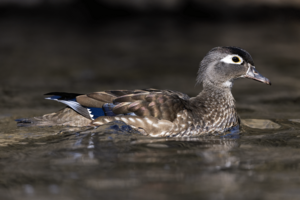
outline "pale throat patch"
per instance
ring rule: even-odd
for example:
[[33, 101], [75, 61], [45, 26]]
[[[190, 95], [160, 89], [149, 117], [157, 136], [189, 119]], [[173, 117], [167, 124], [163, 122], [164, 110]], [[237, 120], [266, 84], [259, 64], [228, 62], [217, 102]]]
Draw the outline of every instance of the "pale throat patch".
[[229, 87], [230, 89], [233, 85], [233, 82], [231, 81], [227, 81], [221, 84], [225, 87]]

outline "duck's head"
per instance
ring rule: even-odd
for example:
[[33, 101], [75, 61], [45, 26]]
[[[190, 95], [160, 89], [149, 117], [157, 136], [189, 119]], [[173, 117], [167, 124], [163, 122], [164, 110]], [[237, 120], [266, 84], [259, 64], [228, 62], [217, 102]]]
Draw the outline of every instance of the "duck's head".
[[236, 47], [215, 47], [204, 57], [200, 64], [200, 67], [198, 73], [197, 82], [199, 83], [203, 82], [204, 86], [208, 85], [212, 85], [221, 88], [231, 88], [234, 80], [240, 78], [249, 78], [266, 84], [271, 85], [270, 81], [259, 73], [255, 68], [253, 60], [250, 54], [246, 51], [240, 48]]

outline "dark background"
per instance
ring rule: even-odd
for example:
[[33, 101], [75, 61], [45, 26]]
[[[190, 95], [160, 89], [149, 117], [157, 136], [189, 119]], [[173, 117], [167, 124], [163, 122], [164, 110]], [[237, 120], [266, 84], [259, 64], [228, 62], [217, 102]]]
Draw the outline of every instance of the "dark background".
[[219, 46], [237, 46], [246, 49], [252, 56], [259, 72], [270, 79], [273, 84], [271, 87], [251, 80], [236, 80], [233, 90], [240, 115], [245, 118], [300, 118], [300, 83], [299, 79], [300, 25], [300, 4], [296, 1], [252, 1], [220, 0], [216, 1], [184, 0], [44, 0], [1, 0], [0, 8], [0, 114], [29, 116], [55, 110], [61, 107], [57, 103], [44, 100], [42, 94], [53, 91], [60, 91], [82, 93], [114, 89], [126, 89], [153, 88], [179, 90], [193, 96], [201, 91], [201, 86], [195, 86], [195, 80], [199, 62], [212, 47]]

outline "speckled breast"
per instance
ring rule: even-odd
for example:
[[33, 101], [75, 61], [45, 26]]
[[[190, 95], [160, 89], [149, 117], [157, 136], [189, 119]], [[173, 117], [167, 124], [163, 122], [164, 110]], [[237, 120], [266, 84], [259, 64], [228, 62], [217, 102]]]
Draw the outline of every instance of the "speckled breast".
[[236, 112], [234, 108], [229, 108], [224, 110], [212, 109], [208, 114], [203, 116], [199, 118], [193, 117], [192, 113], [186, 110], [181, 111], [177, 114], [177, 118], [174, 120], [172, 128], [168, 131], [163, 131], [161, 136], [182, 137], [187, 136], [194, 136], [206, 134], [218, 133], [222, 133], [235, 126], [238, 124], [238, 117]]

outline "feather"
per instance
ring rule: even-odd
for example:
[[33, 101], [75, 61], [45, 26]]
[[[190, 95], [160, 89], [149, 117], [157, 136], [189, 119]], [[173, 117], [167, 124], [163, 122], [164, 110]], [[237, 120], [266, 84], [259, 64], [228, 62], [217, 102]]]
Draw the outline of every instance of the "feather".
[[49, 92], [51, 93], [47, 93], [43, 95], [51, 95], [53, 96], [46, 98], [49, 99], [49, 98], [53, 100], [57, 99], [62, 100], [72, 100], [76, 98], [78, 96], [83, 94], [74, 93], [58, 92]]
[[95, 92], [87, 94], [87, 96], [98, 101], [106, 103], [112, 103], [112, 102], [116, 97], [116, 96], [110, 93], [106, 92]]
[[[81, 106], [78, 102], [74, 101], [62, 100], [56, 99], [52, 99], [55, 100], [66, 105], [71, 108], [75, 111], [87, 118], [89, 119], [93, 119], [90, 114], [86, 107]], [[48, 99], [47, 97], [46, 99]]]
[[113, 112], [117, 114], [124, 114], [128, 113], [128, 107], [130, 104], [130, 102], [124, 102], [120, 103], [113, 108]]
[[134, 112], [140, 108], [142, 105], [143, 107], [143, 101], [139, 100], [140, 101], [136, 101], [132, 103], [128, 106], [128, 110], [132, 112]]
[[136, 94], [129, 94], [121, 96], [115, 99], [114, 102], [132, 102], [136, 100], [145, 100], [146, 96], [150, 93], [140, 93]]
[[105, 100], [104, 102], [90, 97], [86, 95], [81, 95], [76, 97], [76, 101], [82, 105], [83, 106], [87, 107], [102, 108], [102, 107], [105, 103]]

